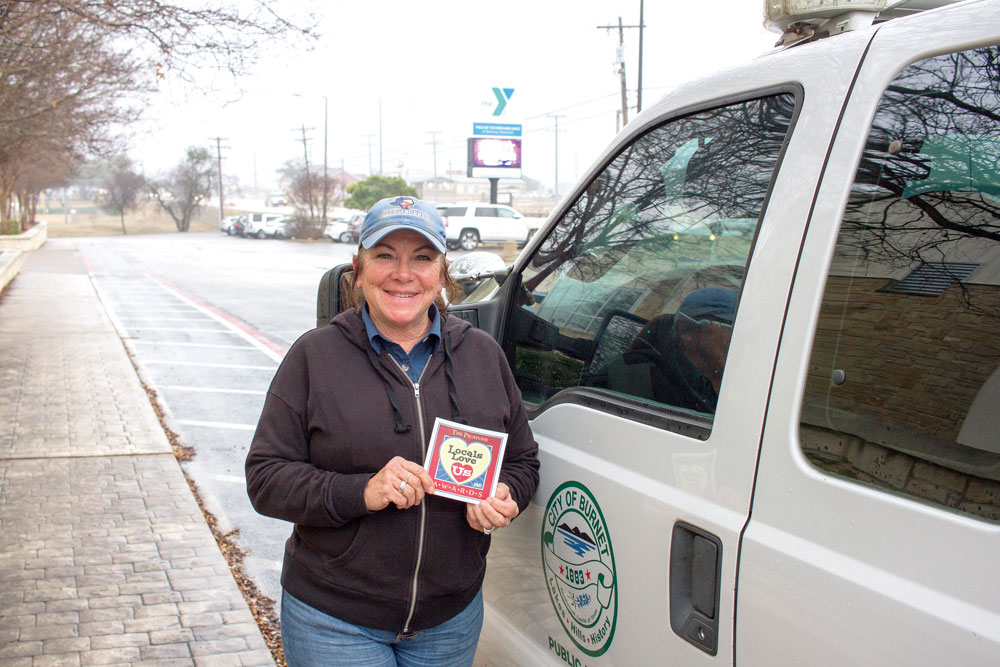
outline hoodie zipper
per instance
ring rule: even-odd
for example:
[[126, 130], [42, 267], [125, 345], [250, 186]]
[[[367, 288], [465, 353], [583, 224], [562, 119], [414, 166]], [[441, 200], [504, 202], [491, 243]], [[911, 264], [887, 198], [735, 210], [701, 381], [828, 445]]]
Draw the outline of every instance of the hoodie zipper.
[[[424, 548], [424, 539], [426, 524], [426, 502], [421, 502], [420, 507], [419, 547], [411, 585], [411, 601], [403, 630], [404, 634], [409, 632], [409, 626], [413, 616], [417, 599], [419, 573], [421, 568]], [[420, 439], [421, 458], [419, 462], [422, 466], [426, 453], [423, 439], [424, 427], [424, 416], [420, 401], [420, 386], [419, 381], [426, 370], [426, 363], [417, 382], [412, 382], [404, 371], [403, 374], [411, 384], [413, 388], [418, 424], [417, 432]], [[398, 363], [393, 359], [394, 363], [402, 370]]]

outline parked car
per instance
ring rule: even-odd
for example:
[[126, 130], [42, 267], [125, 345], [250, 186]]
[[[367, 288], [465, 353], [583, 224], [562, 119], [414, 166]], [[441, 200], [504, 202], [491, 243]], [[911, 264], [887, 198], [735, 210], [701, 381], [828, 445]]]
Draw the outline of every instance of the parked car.
[[275, 217], [265, 221], [257, 236], [262, 236], [268, 238], [290, 238], [289, 227], [292, 219], [285, 217]]
[[445, 222], [447, 244], [450, 249], [474, 250], [481, 243], [500, 243], [511, 240], [522, 246], [528, 240], [529, 230], [523, 216], [513, 208], [498, 204], [461, 203], [455, 204], [440, 205], [436, 207]]
[[252, 213], [247, 215], [244, 231], [244, 236], [256, 238], [263, 238], [271, 232], [265, 232], [264, 228], [267, 223], [272, 223], [284, 217], [278, 214]]
[[356, 243], [359, 241], [361, 227], [364, 221], [365, 215], [363, 212], [352, 216], [348, 221], [348, 226], [347, 230], [350, 235], [350, 239], [349, 242]]
[[265, 200], [265, 206], [270, 207], [274, 207], [285, 206], [287, 203], [287, 196], [283, 193], [270, 193]]
[[336, 218], [325, 225], [323, 235], [334, 242], [349, 243], [353, 240], [353, 236], [349, 229], [349, 220], [345, 218]]
[[225, 216], [219, 224], [220, 231], [224, 232], [228, 235], [242, 235], [245, 226], [246, 216], [244, 215]]
[[[565, 196], [513, 264], [448, 311], [493, 336], [506, 353], [540, 449], [540, 484], [534, 499], [511, 525], [494, 534], [483, 588], [486, 610], [476, 663], [504, 665], [996, 665], [1000, 654], [1000, 222], [1000, 1], [923, 2], [765, 0], [767, 23], [781, 33], [782, 45], [762, 57], [676, 88], [633, 118]], [[320, 280], [317, 324], [338, 312], [341, 265]]]

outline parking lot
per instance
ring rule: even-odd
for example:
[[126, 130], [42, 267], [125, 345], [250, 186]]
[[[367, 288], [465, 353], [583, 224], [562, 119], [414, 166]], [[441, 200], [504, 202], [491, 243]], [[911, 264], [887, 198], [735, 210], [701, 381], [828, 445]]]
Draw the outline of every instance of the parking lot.
[[[105, 307], [129, 349], [145, 383], [156, 392], [167, 415], [167, 423], [196, 454], [184, 467], [197, 485], [207, 509], [219, 519], [222, 531], [238, 529], [237, 543], [246, 550], [245, 569], [267, 595], [279, 600], [279, 575], [284, 542], [290, 532], [289, 524], [255, 514], [246, 496], [243, 463], [269, 382], [285, 351], [297, 337], [315, 325], [316, 287], [325, 270], [350, 259], [355, 246], [327, 241], [305, 242], [288, 241], [258, 242], [213, 233], [79, 239], [77, 243], [88, 264]], [[467, 253], [457, 251], [448, 255], [455, 260]], [[486, 248], [500, 253], [499, 245]]]

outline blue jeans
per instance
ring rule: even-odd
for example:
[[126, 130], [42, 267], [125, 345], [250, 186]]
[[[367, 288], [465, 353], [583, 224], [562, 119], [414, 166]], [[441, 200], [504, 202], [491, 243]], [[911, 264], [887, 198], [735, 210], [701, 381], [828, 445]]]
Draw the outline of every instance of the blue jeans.
[[362, 667], [410, 667], [471, 666], [475, 655], [483, 620], [483, 601], [481, 589], [472, 602], [454, 617], [436, 626], [403, 636], [393, 632], [368, 628], [348, 623], [328, 615], [309, 606], [283, 591], [281, 607], [281, 632], [284, 655], [289, 667], [353, 666]]

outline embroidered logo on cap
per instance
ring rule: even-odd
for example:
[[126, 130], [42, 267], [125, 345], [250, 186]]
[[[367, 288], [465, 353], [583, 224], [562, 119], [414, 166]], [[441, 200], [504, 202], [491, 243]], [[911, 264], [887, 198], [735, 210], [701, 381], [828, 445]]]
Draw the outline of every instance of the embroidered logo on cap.
[[414, 204], [414, 200], [412, 198], [400, 196], [395, 199], [392, 203], [392, 205], [399, 206], [405, 210]]

